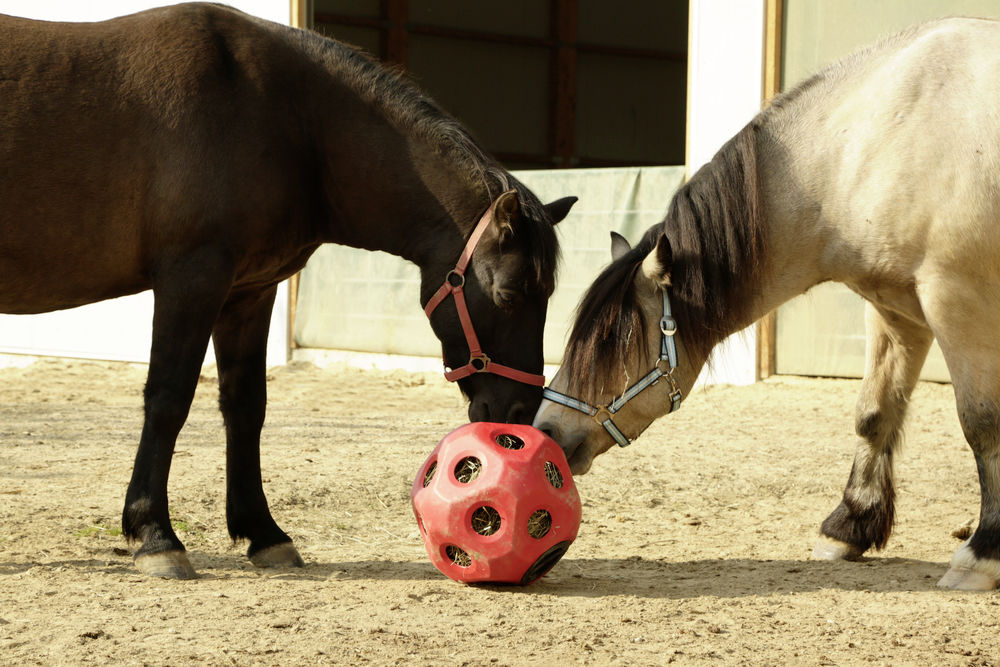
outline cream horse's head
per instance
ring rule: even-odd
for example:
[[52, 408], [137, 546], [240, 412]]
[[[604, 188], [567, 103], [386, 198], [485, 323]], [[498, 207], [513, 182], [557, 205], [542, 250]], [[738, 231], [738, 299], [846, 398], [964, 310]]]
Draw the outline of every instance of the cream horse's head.
[[595, 457], [617, 444], [623, 447], [645, 430], [655, 419], [677, 408], [695, 382], [705, 358], [691, 359], [677, 331], [685, 324], [673, 321], [669, 304], [673, 258], [670, 244], [658, 225], [647, 232], [642, 241], [633, 249], [622, 236], [612, 233], [612, 263], [598, 277], [582, 299], [562, 365], [545, 394], [533, 425], [548, 434], [562, 446], [574, 475], [588, 472]]

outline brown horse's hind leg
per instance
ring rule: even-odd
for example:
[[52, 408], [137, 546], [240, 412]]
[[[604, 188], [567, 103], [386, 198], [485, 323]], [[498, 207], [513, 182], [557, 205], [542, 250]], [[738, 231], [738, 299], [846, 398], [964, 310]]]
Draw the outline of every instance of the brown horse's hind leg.
[[915, 385], [933, 337], [928, 328], [891, 313], [881, 313], [869, 303], [866, 307], [867, 349], [866, 369], [855, 413], [858, 441], [854, 463], [840, 504], [822, 524], [820, 539], [813, 552], [813, 557], [828, 560], [857, 558], [871, 547], [882, 549], [891, 534], [894, 518], [893, 456], [900, 442], [907, 403]]
[[214, 321], [229, 289], [232, 274], [227, 262], [210, 250], [190, 254], [159, 267], [153, 276], [154, 298], [153, 337], [147, 381], [145, 389], [145, 419], [123, 513], [123, 533], [129, 541], [142, 541], [134, 556], [139, 570], [147, 574], [170, 578], [192, 578], [196, 574], [189, 562], [183, 545], [177, 537], [170, 523], [167, 494], [169, 469], [177, 436], [188, 414]]
[[220, 393], [220, 407], [225, 421], [227, 442], [227, 521], [230, 534], [234, 540], [249, 539], [248, 557], [257, 566], [302, 566], [303, 562], [287, 534], [281, 530], [271, 516], [263, 490], [260, 463], [260, 435], [265, 416], [266, 400], [265, 364], [267, 337], [276, 288], [272, 287], [264, 291], [234, 295], [225, 305], [215, 325], [213, 336], [219, 373]]

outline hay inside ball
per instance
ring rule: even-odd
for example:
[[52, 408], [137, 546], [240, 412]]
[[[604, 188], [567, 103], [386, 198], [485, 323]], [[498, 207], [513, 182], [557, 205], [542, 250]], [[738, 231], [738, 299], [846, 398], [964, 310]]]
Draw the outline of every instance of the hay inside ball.
[[461, 582], [530, 583], [546, 574], [566, 552], [578, 533], [582, 507], [563, 452], [552, 439], [531, 426], [476, 422], [454, 430], [440, 442], [420, 468], [413, 483], [411, 498], [416, 519], [430, 559], [443, 574]]

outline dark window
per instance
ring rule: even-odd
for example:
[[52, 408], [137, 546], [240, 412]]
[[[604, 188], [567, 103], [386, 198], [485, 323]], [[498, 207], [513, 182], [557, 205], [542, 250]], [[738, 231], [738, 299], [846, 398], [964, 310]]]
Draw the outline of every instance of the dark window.
[[322, 33], [360, 46], [385, 61], [403, 65], [418, 84], [476, 135], [483, 145], [509, 168], [541, 168], [683, 164], [685, 159], [686, 91], [688, 0], [507, 0], [489, 4], [464, 0], [313, 0], [313, 28]]

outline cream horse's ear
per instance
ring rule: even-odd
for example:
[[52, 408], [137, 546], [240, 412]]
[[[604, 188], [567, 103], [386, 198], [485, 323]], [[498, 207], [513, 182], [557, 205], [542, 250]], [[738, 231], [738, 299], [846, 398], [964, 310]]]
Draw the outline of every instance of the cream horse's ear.
[[617, 260], [631, 250], [631, 246], [625, 237], [618, 233], [613, 231], [610, 232], [611, 240], [611, 251], [612, 261]]
[[667, 286], [671, 285], [671, 273], [673, 261], [672, 249], [665, 233], [661, 233], [654, 250], [645, 257], [642, 263], [643, 274], [660, 285]]

